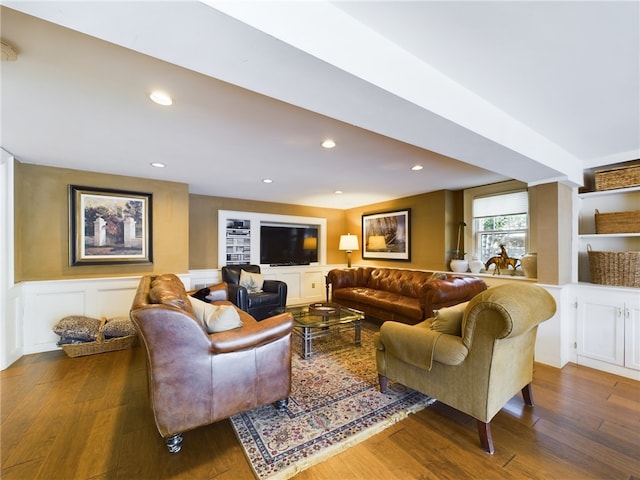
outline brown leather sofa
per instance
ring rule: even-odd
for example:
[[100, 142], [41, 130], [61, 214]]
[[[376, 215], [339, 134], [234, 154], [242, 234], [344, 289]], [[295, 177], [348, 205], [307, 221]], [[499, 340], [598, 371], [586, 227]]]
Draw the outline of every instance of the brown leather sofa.
[[331, 285], [332, 301], [341, 305], [363, 311], [368, 318], [382, 322], [387, 321], [395, 321], [413, 325], [432, 317], [434, 310], [458, 304], [469, 300], [487, 288], [486, 283], [478, 277], [464, 276], [413, 270], [369, 267], [346, 269], [335, 269], [328, 272], [327, 283]]
[[[191, 302], [180, 279], [172, 273], [158, 276], [144, 276], [140, 281], [129, 315], [137, 328], [146, 350], [149, 396], [157, 427], [170, 452], [179, 452], [182, 442], [182, 433], [275, 401], [277, 408], [286, 405], [291, 386], [291, 333], [293, 325], [291, 314], [285, 313], [258, 322], [247, 313], [237, 309], [242, 325], [234, 329], [210, 334], [196, 318]], [[211, 302], [218, 305], [233, 305], [224, 300]]]

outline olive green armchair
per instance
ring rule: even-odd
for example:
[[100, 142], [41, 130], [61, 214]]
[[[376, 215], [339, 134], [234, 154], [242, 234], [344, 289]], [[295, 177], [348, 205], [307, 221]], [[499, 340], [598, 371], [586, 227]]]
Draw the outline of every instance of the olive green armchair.
[[525, 404], [533, 406], [531, 387], [533, 372], [534, 348], [538, 324], [552, 317], [556, 309], [555, 301], [547, 291], [539, 286], [522, 282], [515, 282], [490, 288], [466, 303], [439, 310], [434, 317], [412, 326], [395, 322], [384, 322], [375, 338], [378, 373], [381, 391], [386, 392], [388, 379], [410, 387], [471, 416], [476, 419], [482, 448], [492, 454], [494, 449], [490, 427], [490, 422], [500, 409], [518, 392], [522, 392]]

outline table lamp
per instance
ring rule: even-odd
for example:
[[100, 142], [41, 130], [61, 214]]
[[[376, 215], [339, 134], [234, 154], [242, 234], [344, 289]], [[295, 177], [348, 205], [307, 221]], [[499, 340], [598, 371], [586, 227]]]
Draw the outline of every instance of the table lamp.
[[351, 266], [351, 251], [359, 249], [358, 241], [358, 237], [355, 235], [348, 234], [340, 236], [339, 249], [347, 252], [347, 256], [348, 268], [352, 267]]

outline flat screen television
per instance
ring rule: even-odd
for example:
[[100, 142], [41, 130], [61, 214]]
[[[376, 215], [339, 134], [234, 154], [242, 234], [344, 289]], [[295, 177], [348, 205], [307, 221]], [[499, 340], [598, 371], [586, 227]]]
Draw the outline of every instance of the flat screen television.
[[298, 265], [307, 265], [318, 261], [318, 226], [294, 225], [268, 225], [262, 224], [260, 230], [260, 263], [275, 266]]

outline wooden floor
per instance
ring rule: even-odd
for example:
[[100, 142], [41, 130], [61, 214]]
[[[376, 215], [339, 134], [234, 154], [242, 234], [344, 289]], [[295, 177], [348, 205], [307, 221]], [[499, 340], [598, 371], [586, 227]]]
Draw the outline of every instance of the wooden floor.
[[[570, 364], [561, 370], [536, 364], [534, 375], [534, 409], [524, 408], [521, 397], [514, 397], [492, 422], [496, 453], [492, 456], [484, 453], [479, 447], [475, 421], [438, 403], [398, 423], [372, 438], [299, 474], [296, 479], [522, 479], [640, 479], [640, 383], [590, 369]], [[142, 348], [69, 359], [61, 351], [26, 356], [1, 373], [1, 480], [22, 479], [253, 479], [252, 472], [228, 420], [186, 433], [182, 452], [170, 455], [156, 430], [147, 397], [145, 365]]]

